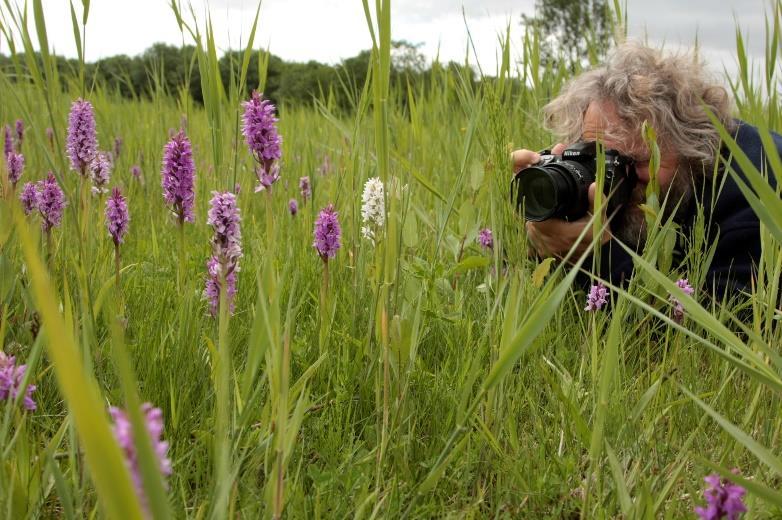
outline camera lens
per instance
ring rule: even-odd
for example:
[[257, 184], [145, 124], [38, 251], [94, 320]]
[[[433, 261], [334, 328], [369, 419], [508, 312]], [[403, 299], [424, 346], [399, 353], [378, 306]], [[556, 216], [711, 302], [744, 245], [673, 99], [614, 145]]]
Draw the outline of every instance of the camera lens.
[[585, 214], [588, 208], [588, 186], [594, 179], [594, 174], [583, 164], [573, 161], [562, 161], [541, 166], [529, 167], [519, 172], [515, 177], [516, 188], [515, 199], [518, 207], [524, 207], [525, 219], [529, 221], [542, 221], [551, 218], [560, 218], [570, 220], [579, 218]]
[[551, 175], [545, 170], [533, 167], [528, 169], [519, 178], [517, 200], [518, 205], [524, 204], [525, 214], [526, 219], [535, 221], [547, 219], [555, 210], [557, 205], [557, 192], [555, 183], [552, 179]]

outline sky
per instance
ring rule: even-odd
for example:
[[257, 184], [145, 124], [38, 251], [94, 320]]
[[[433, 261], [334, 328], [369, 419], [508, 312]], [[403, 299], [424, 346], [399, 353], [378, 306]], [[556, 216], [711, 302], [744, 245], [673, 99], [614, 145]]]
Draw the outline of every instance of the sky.
[[[522, 31], [519, 23], [522, 13], [533, 14], [535, 0], [395, 0], [392, 4], [392, 38], [421, 44], [420, 51], [431, 61], [438, 53], [441, 61], [465, 61], [468, 27], [476, 50], [470, 52], [470, 63], [475, 63], [475, 54], [485, 74], [495, 73], [499, 49], [498, 35], [510, 25], [512, 54], [519, 56]], [[735, 29], [737, 22], [747, 38], [747, 49], [751, 59], [762, 62], [764, 39], [764, 12], [770, 3], [764, 0], [627, 0], [629, 36], [672, 48], [691, 45], [697, 32], [702, 55], [714, 72], [736, 74]], [[287, 61], [317, 61], [334, 64], [372, 46], [361, 0], [263, 0], [255, 47], [262, 46]], [[157, 41], [180, 45], [183, 40], [168, 0], [92, 0], [87, 24], [86, 61], [118, 54], [136, 55]], [[191, 4], [200, 22], [205, 21], [207, 10], [211, 14], [218, 45], [222, 50], [240, 48], [247, 39], [257, 7], [257, 0], [192, 0]], [[43, 0], [49, 41], [58, 54], [74, 58], [76, 54], [68, 0]], [[73, 0], [80, 15], [81, 1]], [[2, 41], [0, 52], [9, 52]], [[184, 43], [193, 43], [187, 36]]]

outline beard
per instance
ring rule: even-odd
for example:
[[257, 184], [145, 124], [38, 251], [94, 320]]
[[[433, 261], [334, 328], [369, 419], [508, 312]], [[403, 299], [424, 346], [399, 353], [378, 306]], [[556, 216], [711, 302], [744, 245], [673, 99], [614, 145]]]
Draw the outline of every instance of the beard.
[[[646, 203], [646, 185], [636, 184], [627, 203], [618, 210], [611, 223], [612, 234], [624, 243], [639, 252], [645, 247], [648, 233], [646, 215], [639, 205]], [[694, 190], [693, 183], [693, 176], [690, 168], [678, 168], [667, 188], [661, 188], [662, 223], [672, 218], [674, 222], [681, 223], [689, 212]]]

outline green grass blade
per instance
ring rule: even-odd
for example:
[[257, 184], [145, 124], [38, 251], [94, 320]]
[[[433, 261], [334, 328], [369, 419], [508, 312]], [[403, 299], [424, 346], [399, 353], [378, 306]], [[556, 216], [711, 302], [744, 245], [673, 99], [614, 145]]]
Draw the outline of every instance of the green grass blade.
[[157, 457], [154, 451], [146, 426], [146, 421], [141, 408], [142, 404], [138, 394], [136, 380], [126, 348], [124, 338], [124, 332], [121, 327], [120, 321], [121, 317], [115, 314], [116, 308], [111, 311], [107, 310], [106, 317], [110, 325], [113, 355], [125, 399], [127, 415], [131, 423], [133, 437], [138, 459], [139, 467], [142, 477], [143, 489], [152, 517], [156, 519], [166, 519], [171, 517], [167, 496]]
[[700, 399], [691, 392], [684, 386], [679, 384], [680, 390], [693, 401], [717, 422], [722, 428], [727, 433], [740, 444], [757, 457], [759, 461], [766, 465], [778, 475], [782, 475], [782, 460], [778, 458], [768, 449], [763, 446]]
[[[724, 144], [728, 149], [749, 182], [749, 186], [731, 167], [728, 171], [760, 219], [769, 229], [773, 234], [778, 243], [782, 243], [782, 200], [768, 182], [752, 163], [746, 154], [719, 121], [714, 114], [707, 110], [707, 114], [719, 132]], [[782, 168], [777, 150], [771, 141], [767, 131], [761, 131], [761, 137], [764, 143], [765, 155], [774, 167], [778, 179], [782, 173]]]
[[75, 10], [73, 6], [73, 2], [74, 1], [70, 0], [70, 9], [74, 39], [76, 46], [77, 50], [77, 54], [80, 62], [84, 60], [80, 30], [78, 21]]
[[243, 56], [240, 74], [239, 88], [238, 91], [240, 96], [242, 96], [246, 82], [247, 73], [251, 57], [253, 53], [253, 45], [257, 27], [261, 5], [261, 1], [259, 0], [254, 19]]
[[633, 505], [631, 497], [630, 497], [620, 464], [614, 451], [606, 439], [605, 444], [605, 448], [610, 468], [614, 482], [616, 486], [616, 490], [619, 500], [622, 512], [626, 517], [630, 517], [632, 511]]
[[108, 516], [116, 518], [141, 518], [141, 510], [120, 450], [111, 431], [97, 385], [90, 374], [85, 373], [74, 338], [67, 329], [57, 307], [58, 298], [35, 246], [32, 234], [19, 209], [15, 208], [15, 220], [25, 259], [31, 277], [36, 304], [48, 333], [47, 349], [55, 369], [59, 386], [68, 406], [74, 417], [76, 426], [99, 499]]
[[[511, 370], [515, 364], [524, 354], [528, 353], [534, 341], [554, 315], [570, 288], [586, 256], [584, 254], [570, 270], [568, 274], [560, 281], [547, 297], [536, 300], [531, 307], [522, 324], [508, 343], [499, 353], [499, 357], [482, 383], [482, 388], [487, 391], [496, 386]], [[548, 293], [545, 289], [556, 278], [552, 276], [544, 287], [542, 294]]]
[[[732, 356], [727, 352], [718, 353], [725, 359], [738, 367], [749, 375], [756, 378], [760, 376], [765, 384], [770, 384], [776, 391], [782, 391], [782, 380], [779, 375], [769, 368], [764, 359], [757, 353], [753, 351], [720, 321], [700, 305], [696, 299], [686, 294], [672, 281], [657, 270], [648, 262], [622, 243], [619, 244], [632, 256], [636, 266], [640, 268], [665, 290], [682, 303], [688, 316], [720, 340], [731, 350], [740, 355], [740, 357]], [[675, 322], [638, 299], [630, 296], [627, 292], [619, 288], [613, 288], [627, 296], [635, 303], [644, 307], [653, 312], [671, 325], [700, 340], [705, 345], [715, 351], [721, 350]]]

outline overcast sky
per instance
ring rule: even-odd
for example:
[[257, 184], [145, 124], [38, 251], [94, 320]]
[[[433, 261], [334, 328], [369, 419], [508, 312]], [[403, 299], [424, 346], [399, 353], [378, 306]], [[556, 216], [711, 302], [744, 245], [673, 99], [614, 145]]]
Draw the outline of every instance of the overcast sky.
[[[628, 0], [629, 34], [642, 39], [646, 34], [650, 42], [672, 47], [692, 44], [697, 31], [703, 55], [713, 70], [735, 72], [735, 23], [739, 24], [748, 39], [748, 53], [760, 63], [763, 55], [764, 10], [768, 10], [768, 1], [762, 0]], [[479, 61], [485, 73], [493, 74], [496, 68], [497, 36], [510, 23], [514, 55], [518, 55], [522, 32], [519, 26], [521, 13], [533, 14], [535, 0], [394, 0], [392, 4], [392, 37], [422, 44], [421, 51], [431, 60], [438, 52], [442, 61], [463, 61], [468, 43], [462, 8], [474, 42]], [[286, 60], [305, 61], [312, 59], [333, 64], [354, 55], [371, 44], [361, 0], [263, 0], [255, 47], [268, 46], [272, 52]], [[86, 57], [88, 61], [116, 54], [136, 55], [158, 41], [179, 45], [182, 39], [168, 0], [92, 0], [87, 27]], [[257, 4], [256, 0], [192, 0], [192, 6], [202, 23], [208, 3], [219, 44], [222, 49], [239, 48], [249, 33]], [[76, 54], [67, 0], [44, 0], [50, 45], [60, 54], [72, 57]], [[80, 15], [81, 1], [74, 0]], [[0, 52], [8, 52], [3, 41]]]

